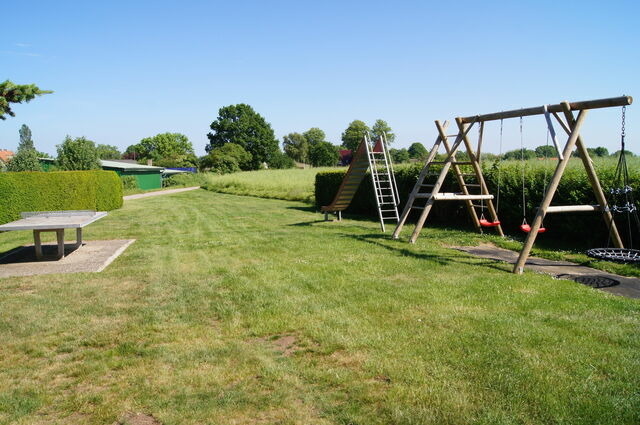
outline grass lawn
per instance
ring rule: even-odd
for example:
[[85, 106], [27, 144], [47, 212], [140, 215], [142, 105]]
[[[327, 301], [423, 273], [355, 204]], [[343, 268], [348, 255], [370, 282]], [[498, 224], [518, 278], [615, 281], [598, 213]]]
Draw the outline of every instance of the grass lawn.
[[[425, 229], [415, 245], [397, 241], [381, 234], [375, 221], [325, 222], [304, 203], [227, 195], [202, 190], [126, 202], [124, 207], [86, 229], [85, 239], [134, 238], [138, 240], [102, 273], [0, 279], [0, 424], [111, 424], [128, 411], [150, 414], [164, 424], [467, 424], [640, 424], [640, 305], [638, 301], [610, 295], [574, 283], [536, 274], [512, 275], [507, 265], [470, 257], [445, 246], [476, 243], [482, 239], [473, 233], [442, 229]], [[29, 232], [0, 233], [0, 253], [31, 240]]]

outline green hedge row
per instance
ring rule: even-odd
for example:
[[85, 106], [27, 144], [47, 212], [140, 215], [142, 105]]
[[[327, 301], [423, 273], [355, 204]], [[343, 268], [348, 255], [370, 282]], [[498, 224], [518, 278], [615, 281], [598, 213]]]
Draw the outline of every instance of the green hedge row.
[[115, 171], [70, 171], [48, 172], [14, 172], [0, 173], [0, 225], [20, 218], [20, 213], [28, 211], [51, 211], [93, 209], [99, 211], [108, 211], [122, 207], [122, 183]]
[[[545, 187], [554, 172], [555, 163], [535, 160], [522, 163], [517, 161], [487, 162], [483, 164], [485, 179], [494, 197], [498, 194], [498, 183], [500, 184], [499, 199], [495, 199], [494, 204], [498, 206], [499, 217], [506, 233], [517, 234], [523, 219], [522, 198], [522, 173], [524, 168], [525, 179], [526, 219], [531, 222], [542, 199]], [[547, 230], [544, 237], [563, 239], [567, 238], [592, 245], [606, 245], [608, 236], [601, 213], [564, 213], [547, 215], [544, 224]], [[596, 204], [595, 198], [583, 167], [577, 159], [571, 161], [565, 172], [553, 201], [551, 205]], [[462, 202], [436, 202], [429, 219], [429, 223], [443, 225], [472, 225]], [[346, 171], [340, 171], [319, 173], [316, 177], [315, 190], [317, 208], [331, 203]], [[377, 214], [370, 176], [367, 176], [358, 190], [346, 213], [369, 215], [377, 218]], [[399, 167], [396, 171], [396, 179], [401, 202], [400, 212], [404, 207], [408, 196], [418, 177], [423, 164], [416, 164], [406, 167]], [[615, 161], [596, 161], [595, 166], [605, 192], [612, 204], [608, 190], [615, 186]], [[630, 182], [636, 194], [640, 188], [640, 167], [629, 164]], [[621, 235], [626, 238], [628, 225], [624, 214], [617, 214], [616, 218]], [[447, 177], [443, 191], [460, 191], [451, 173]], [[639, 238], [638, 230], [632, 222], [632, 230], [635, 237]], [[415, 220], [420, 211], [413, 211], [410, 220]], [[467, 179], [467, 183], [476, 183], [471, 179]], [[471, 173], [470, 168], [462, 172]]]

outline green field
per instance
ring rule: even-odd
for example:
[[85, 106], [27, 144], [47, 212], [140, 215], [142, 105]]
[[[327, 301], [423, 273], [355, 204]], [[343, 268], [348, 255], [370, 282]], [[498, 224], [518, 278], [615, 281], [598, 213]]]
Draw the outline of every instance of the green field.
[[[360, 220], [327, 223], [305, 203], [218, 194], [205, 190], [126, 202], [124, 207], [86, 229], [85, 239], [136, 238], [136, 242], [102, 273], [0, 279], [0, 424], [112, 424], [128, 411], [150, 414], [163, 424], [597, 424], [636, 424], [640, 422], [640, 305], [638, 301], [610, 295], [575, 283], [536, 274], [512, 275], [507, 265], [470, 257], [447, 247], [497, 239], [448, 229], [426, 229], [414, 246], [379, 233], [377, 222]], [[30, 241], [29, 232], [0, 233], [0, 253]]]
[[276, 170], [263, 170], [243, 172], [224, 175], [206, 174], [204, 179], [203, 188], [217, 192], [240, 195], [258, 196], [264, 198], [306, 202], [312, 204], [314, 200], [314, 189], [315, 175], [319, 172], [343, 169], [347, 168], [320, 168]]

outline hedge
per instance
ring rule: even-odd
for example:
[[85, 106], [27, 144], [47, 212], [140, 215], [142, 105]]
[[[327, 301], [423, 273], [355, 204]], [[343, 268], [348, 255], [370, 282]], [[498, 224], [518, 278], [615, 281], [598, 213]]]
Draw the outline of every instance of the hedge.
[[[544, 193], [545, 182], [548, 183], [555, 168], [555, 163], [534, 160], [522, 163], [517, 161], [487, 162], [483, 163], [485, 179], [492, 194], [497, 195], [498, 180], [500, 182], [499, 217], [506, 234], [520, 234], [518, 229], [523, 220], [522, 201], [522, 170], [524, 165], [525, 179], [526, 217], [531, 223]], [[548, 230], [544, 237], [552, 239], [570, 239], [593, 246], [607, 246], [608, 233], [601, 215], [597, 213], [548, 214], [543, 223]], [[572, 160], [565, 172], [553, 201], [551, 205], [588, 204], [596, 204], [595, 198], [585, 172], [579, 160]], [[428, 220], [432, 224], [455, 226], [459, 225], [472, 226], [463, 202], [436, 202]], [[325, 172], [316, 174], [315, 195], [317, 208], [331, 203], [347, 170]], [[345, 213], [362, 214], [377, 218], [377, 214], [370, 176], [368, 174]], [[396, 179], [401, 202], [398, 212], [401, 212], [422, 168], [422, 163], [396, 169]], [[608, 197], [608, 189], [615, 186], [615, 161], [597, 161], [595, 165], [605, 193]], [[640, 168], [630, 166], [630, 182], [636, 193], [640, 185]], [[460, 191], [451, 172], [446, 179], [443, 191]], [[628, 225], [625, 217], [619, 213], [616, 218], [621, 235], [626, 238]], [[420, 211], [412, 211], [409, 220], [415, 220]], [[633, 233], [637, 236], [640, 230], [632, 224]], [[467, 183], [475, 183], [474, 179], [467, 178]], [[462, 170], [466, 173], [471, 173], [470, 169]]]
[[120, 208], [123, 202], [122, 197], [123, 192], [121, 180], [115, 172], [109, 171], [96, 170], [92, 171], [27, 172], [14, 172], [0, 173], [0, 225], [20, 218], [20, 213], [27, 211], [49, 211], [90, 209], [100, 211], [107, 211]]

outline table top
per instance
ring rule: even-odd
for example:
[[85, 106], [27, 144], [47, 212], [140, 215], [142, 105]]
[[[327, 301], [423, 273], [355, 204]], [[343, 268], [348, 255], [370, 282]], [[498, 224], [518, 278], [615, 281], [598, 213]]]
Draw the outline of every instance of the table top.
[[0, 225], [0, 232], [4, 231], [25, 230], [47, 230], [66, 229], [81, 228], [106, 216], [108, 212], [98, 212], [91, 210], [73, 210], [69, 211], [54, 211], [32, 212], [25, 212], [21, 213], [22, 218], [12, 222]]

